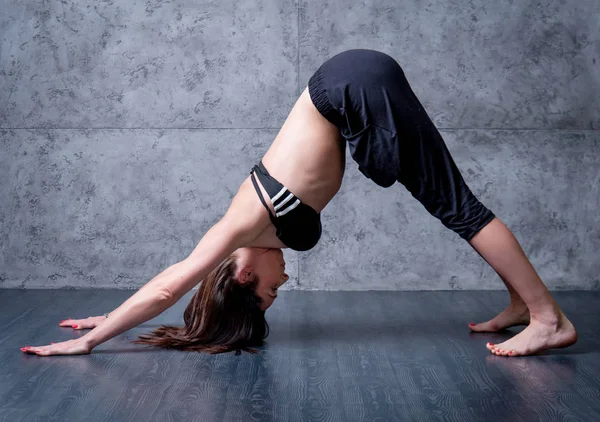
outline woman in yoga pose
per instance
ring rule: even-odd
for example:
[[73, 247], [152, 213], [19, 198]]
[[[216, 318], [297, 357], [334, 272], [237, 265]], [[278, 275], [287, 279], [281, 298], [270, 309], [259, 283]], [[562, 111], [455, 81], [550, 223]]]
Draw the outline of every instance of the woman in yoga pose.
[[188, 257], [163, 271], [107, 316], [62, 321], [60, 325], [81, 329], [94, 328], [80, 338], [46, 346], [21, 348], [25, 352], [41, 355], [87, 354], [99, 344], [160, 314], [200, 282], [199, 288], [184, 312], [185, 327], [163, 326], [133, 342], [163, 347], [216, 353], [234, 350], [255, 351], [249, 347], [261, 345], [269, 330], [263, 314], [277, 296], [277, 289], [288, 280], [281, 247], [302, 251], [314, 247], [321, 235], [320, 213], [340, 188], [344, 172], [346, 143], [360, 171], [379, 186], [388, 187], [398, 181], [435, 217], [469, 243], [493, 268], [504, 282], [510, 294], [510, 306], [490, 321], [469, 325], [473, 332], [490, 332], [516, 325], [528, 325], [523, 331], [501, 344], [486, 344], [491, 353], [504, 356], [526, 355], [550, 348], [566, 347], [577, 341], [576, 331], [539, 277], [510, 230], [474, 196], [464, 181], [441, 136], [410, 87], [400, 66], [392, 57], [374, 50], [354, 49], [337, 54], [322, 64], [312, 76], [268, 151], [241, 185], [224, 217], [208, 231]]

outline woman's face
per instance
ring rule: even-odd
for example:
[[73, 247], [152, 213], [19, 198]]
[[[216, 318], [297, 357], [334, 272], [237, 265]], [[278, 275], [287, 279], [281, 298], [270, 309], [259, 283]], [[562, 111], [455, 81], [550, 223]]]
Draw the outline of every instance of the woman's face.
[[262, 299], [261, 310], [266, 310], [271, 306], [277, 296], [277, 289], [287, 281], [289, 277], [285, 272], [285, 263], [281, 249], [267, 248], [241, 248], [236, 251], [238, 258], [238, 278], [241, 282], [248, 281], [253, 281], [257, 276], [259, 281], [256, 287], [256, 294]]

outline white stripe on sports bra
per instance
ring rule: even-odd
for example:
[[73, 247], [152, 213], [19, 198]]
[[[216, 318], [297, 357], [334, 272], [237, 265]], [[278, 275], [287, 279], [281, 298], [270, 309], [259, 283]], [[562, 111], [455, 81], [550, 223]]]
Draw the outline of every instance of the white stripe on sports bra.
[[276, 216], [279, 217], [284, 215], [288, 213], [294, 209], [300, 204], [300, 200], [298, 198], [295, 202], [288, 207], [282, 211], [277, 213]]
[[276, 211], [283, 207], [287, 202], [294, 197], [293, 193], [290, 193], [286, 198], [277, 205], [274, 208], [275, 212]]
[[271, 202], [274, 203], [278, 198], [284, 194], [287, 190], [285, 187], [281, 187], [283, 188], [272, 198], [271, 197]]

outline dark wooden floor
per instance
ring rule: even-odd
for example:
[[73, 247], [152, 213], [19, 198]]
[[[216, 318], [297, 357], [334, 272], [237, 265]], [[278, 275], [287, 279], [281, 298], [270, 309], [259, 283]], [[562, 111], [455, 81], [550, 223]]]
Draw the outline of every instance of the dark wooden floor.
[[113, 290], [0, 290], [0, 421], [271, 421], [524, 421], [600, 421], [600, 319], [599, 292], [554, 292], [556, 299], [579, 330], [579, 342], [572, 347], [525, 358], [504, 358], [491, 355], [484, 346], [487, 341], [499, 343], [521, 329], [492, 334], [470, 334], [467, 323], [487, 319], [506, 306], [508, 295], [503, 292], [306, 292], [282, 291], [267, 315], [272, 331], [259, 355], [210, 355], [154, 349], [128, 342], [161, 323], [179, 324], [192, 292], [162, 315], [97, 347], [90, 355], [49, 357], [22, 354], [20, 346], [48, 344], [81, 336], [84, 332], [56, 326], [61, 319], [98, 315], [115, 308], [134, 292]]

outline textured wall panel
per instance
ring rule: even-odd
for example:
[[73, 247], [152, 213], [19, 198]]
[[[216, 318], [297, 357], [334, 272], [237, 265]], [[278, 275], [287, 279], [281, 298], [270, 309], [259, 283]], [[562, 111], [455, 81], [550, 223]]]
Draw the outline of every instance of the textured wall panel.
[[[276, 132], [270, 130], [0, 130], [0, 144], [5, 155], [0, 170], [9, 182], [0, 184], [0, 197], [4, 199], [0, 208], [0, 287], [139, 287], [168, 266], [188, 256], [208, 229], [223, 216], [241, 183], [249, 174], [251, 168], [263, 155]], [[297, 283], [296, 254], [286, 250], [290, 286]]]
[[76, 128], [133, 127], [275, 127], [285, 119], [287, 111], [294, 103], [297, 89], [297, 7], [293, 1], [269, 0], [184, 1], [102, 2], [91, 1], [39, 2], [17, 2], [4, 2], [0, 25], [2, 35], [0, 93], [4, 103], [0, 109], [0, 127]]
[[420, 1], [375, 0], [367, 2], [330, 1], [301, 3], [300, 44], [300, 75], [307, 82], [314, 68], [332, 55], [350, 48], [371, 48], [385, 52], [395, 58], [404, 69], [409, 81], [437, 126], [454, 128], [527, 128], [600, 129], [600, 3], [596, 0], [502, 1], [496, 2], [464, 0]]
[[[454, 130], [441, 133], [471, 189], [514, 233], [542, 278], [550, 288], [600, 288], [600, 231], [600, 171], [600, 133], [596, 131], [579, 132]], [[300, 256], [300, 285], [306, 289], [358, 290], [381, 289], [495, 289], [503, 287], [501, 280], [470, 246], [428, 213], [400, 183], [384, 190], [363, 177], [356, 169], [356, 163], [347, 160], [348, 171], [341, 191], [323, 212], [323, 238], [317, 247]]]

